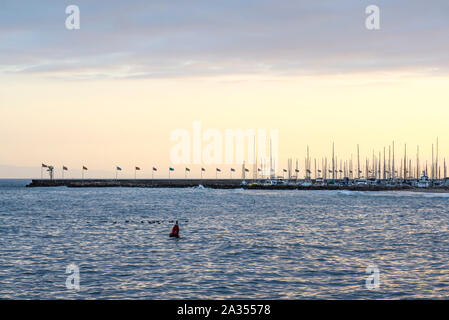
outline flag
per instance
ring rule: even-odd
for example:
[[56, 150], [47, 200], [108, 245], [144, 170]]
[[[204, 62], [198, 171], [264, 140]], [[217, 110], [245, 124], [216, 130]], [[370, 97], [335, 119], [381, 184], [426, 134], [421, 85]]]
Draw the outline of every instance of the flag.
[[174, 168], [170, 167], [169, 166], [169, 171], [174, 171]]
[[221, 171], [219, 168], [216, 168], [217, 173], [218, 172], [222, 172]]
[[321, 173], [321, 170], [316, 170], [320, 173]]
[[235, 169], [233, 168], [231, 168], [231, 172], [235, 172]]
[[84, 166], [83, 165], [82, 170], [88, 170], [88, 168]]
[[202, 170], [203, 172], [207, 170], [205, 168], [201, 168], [201, 172]]
[[249, 169], [245, 168], [245, 170], [244, 168], [245, 172], [249, 172]]
[[311, 172], [308, 168], [307, 171], [306, 169], [307, 173], [311, 173]]
[[287, 170], [285, 169], [283, 169], [283, 172], [287, 172]]
[[262, 169], [258, 168], [257, 171], [260, 172], [261, 170]]
[[295, 172], [298, 173], [299, 171], [299, 169], [295, 169]]
[[185, 170], [185, 171], [190, 172], [190, 169], [186, 167]]
[[157, 168], [155, 167], [152, 168], [153, 171], [157, 171]]
[[136, 165], [135, 170], [141, 170], [139, 166], [138, 168]]
[[47, 168], [48, 166], [42, 163], [41, 167], [42, 165], [42, 168]]
[[69, 169], [65, 166], [61, 167], [63, 168], [63, 170], [67, 171]]
[[119, 171], [123, 170], [121, 168], [117, 166], [116, 169]]

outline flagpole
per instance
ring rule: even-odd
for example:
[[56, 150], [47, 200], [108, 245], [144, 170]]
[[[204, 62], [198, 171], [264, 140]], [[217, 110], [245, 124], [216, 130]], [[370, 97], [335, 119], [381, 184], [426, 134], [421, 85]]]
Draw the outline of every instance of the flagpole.
[[63, 165], [62, 172], [62, 179], [64, 179], [64, 167]]
[[137, 169], [135, 167], [135, 181], [136, 179], [136, 173]]

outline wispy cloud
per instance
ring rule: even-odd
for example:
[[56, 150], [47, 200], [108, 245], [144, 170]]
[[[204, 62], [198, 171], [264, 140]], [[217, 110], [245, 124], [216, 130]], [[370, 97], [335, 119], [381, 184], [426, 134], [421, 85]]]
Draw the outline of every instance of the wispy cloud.
[[278, 75], [410, 70], [428, 73], [447, 74], [449, 70], [449, 44], [447, 40], [449, 33], [449, 3], [445, 0], [435, 0], [430, 4], [420, 0], [375, 1], [381, 9], [381, 31], [366, 30], [364, 8], [374, 1], [337, 1], [276, 1], [272, 0], [188, 1], [175, 0], [169, 1], [94, 1], [80, 0], [75, 2], [81, 9], [81, 30], [71, 31], [65, 29], [65, 7], [74, 1], [45, 1], [3, 0], [0, 5], [0, 73], [34, 74], [71, 79], [104, 77], [115, 78], [178, 77], [189, 76], [268, 73]]

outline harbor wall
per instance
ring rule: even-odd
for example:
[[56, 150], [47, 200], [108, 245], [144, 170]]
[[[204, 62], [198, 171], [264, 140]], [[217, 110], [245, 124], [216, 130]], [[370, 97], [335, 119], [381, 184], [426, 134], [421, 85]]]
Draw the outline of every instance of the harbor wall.
[[252, 180], [246, 180], [247, 185], [242, 185], [243, 179], [56, 179], [52, 180], [46, 179], [34, 179], [27, 187], [61, 187], [63, 186], [73, 188], [102, 187], [130, 187], [153, 188], [178, 188], [197, 187], [201, 185], [207, 188], [228, 189], [242, 188], [247, 189], [280, 190], [342, 190], [365, 191], [397, 191], [404, 190], [430, 192], [449, 192], [449, 186], [426, 188], [416, 188], [409, 185], [397, 185], [393, 186], [383, 185], [365, 185], [361, 186], [353, 185], [321, 185], [304, 186], [293, 184], [264, 185], [262, 184], [251, 184]]
[[26, 187], [56, 187], [60, 186], [73, 187], [150, 187], [160, 188], [181, 187], [195, 187], [200, 185], [211, 188], [241, 188], [242, 179], [56, 179], [52, 180], [46, 179], [33, 179], [31, 183]]

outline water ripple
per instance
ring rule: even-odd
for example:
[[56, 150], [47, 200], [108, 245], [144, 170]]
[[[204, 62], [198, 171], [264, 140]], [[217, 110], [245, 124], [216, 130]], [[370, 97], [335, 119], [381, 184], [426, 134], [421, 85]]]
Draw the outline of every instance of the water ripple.
[[[270, 299], [371, 299], [446, 298], [449, 294], [449, 245], [449, 195], [399, 192], [217, 190], [196, 188], [182, 189], [97, 188], [81, 189], [55, 188], [24, 188], [25, 181], [0, 181], [0, 298], [27, 299], [110, 299], [125, 298], [148, 299], [236, 299], [247, 298]], [[80, 268], [80, 291], [66, 290], [66, 267], [73, 262]], [[365, 289], [366, 267], [375, 264], [380, 269], [380, 289], [372, 290]], [[174, 220], [180, 220], [181, 239], [170, 239], [168, 235]]]

